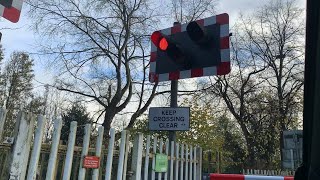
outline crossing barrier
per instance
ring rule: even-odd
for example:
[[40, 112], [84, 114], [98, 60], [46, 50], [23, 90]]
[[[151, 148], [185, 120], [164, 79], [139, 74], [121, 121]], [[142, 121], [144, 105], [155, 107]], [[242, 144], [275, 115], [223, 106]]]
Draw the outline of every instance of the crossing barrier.
[[210, 174], [210, 180], [294, 180], [294, 177], [288, 176], [282, 177], [284, 176], [268, 176], [250, 175], [226, 174]]

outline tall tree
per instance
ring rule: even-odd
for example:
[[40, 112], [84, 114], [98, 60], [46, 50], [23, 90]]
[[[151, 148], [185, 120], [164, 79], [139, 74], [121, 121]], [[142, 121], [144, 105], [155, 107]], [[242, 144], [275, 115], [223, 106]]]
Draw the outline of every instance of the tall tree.
[[283, 131], [288, 130], [294, 123], [302, 109], [301, 102], [301, 96], [303, 83], [304, 49], [304, 29], [305, 20], [303, 12], [303, 9], [299, 8], [295, 0], [288, 0], [284, 1], [278, 0], [270, 1], [270, 3], [257, 12], [255, 18], [244, 18], [241, 22], [247, 37], [250, 41], [254, 49], [254, 54], [257, 56], [268, 65], [268, 69], [262, 76], [267, 84], [265, 87], [272, 96], [274, 101], [271, 102], [276, 110], [273, 114], [280, 131], [280, 147], [281, 161], [283, 156], [282, 150], [283, 148]]
[[[54, 0], [49, 2], [44, 0], [29, 0], [30, 10], [30, 15], [33, 17], [35, 30], [45, 38], [46, 44], [42, 49], [45, 54], [52, 57], [55, 67], [59, 72], [55, 86], [60, 90], [70, 92], [82, 96], [85, 101], [89, 101], [95, 103], [99, 108], [97, 119], [101, 117], [106, 131], [109, 131], [112, 122], [117, 114], [125, 109], [129, 103], [138, 105], [133, 117], [130, 121], [133, 121], [143, 113], [151, 102], [156, 91], [157, 83], [156, 85], [145, 83], [148, 77], [147, 72], [149, 54], [146, 49], [149, 45], [148, 36], [155, 12], [150, 9], [149, 1], [141, 0], [100, 0], [102, 1], [68, 0], [64, 1]], [[49, 45], [48, 42], [54, 42]]]
[[282, 152], [281, 146], [283, 142], [282, 132], [287, 129], [291, 128], [295, 125], [301, 111], [301, 103], [300, 94], [302, 90], [303, 52], [302, 48], [303, 32], [303, 21], [302, 10], [296, 7], [295, 1], [290, 0], [284, 1], [276, 0], [263, 7], [253, 15], [249, 16], [242, 16], [235, 27], [235, 32], [231, 39], [232, 43], [232, 59], [233, 63], [232, 72], [228, 76], [217, 77], [210, 89], [211, 93], [221, 97], [228, 109], [240, 125], [247, 144], [248, 158], [252, 165], [257, 164], [259, 159], [268, 163], [258, 163], [260, 164], [272, 164], [272, 155], [276, 155], [278, 151]]
[[13, 52], [10, 57], [9, 61], [6, 64], [0, 78], [1, 101], [1, 105], [7, 109], [6, 122], [5, 126], [7, 127], [8, 133], [14, 128], [14, 124], [16, 116], [18, 110], [23, 109], [28, 103], [28, 101], [32, 94], [32, 81], [34, 77], [33, 66], [33, 61], [30, 57], [26, 52]]
[[[219, 96], [223, 101], [227, 109], [238, 123], [241, 129], [246, 142], [246, 148], [248, 155], [248, 165], [253, 166], [256, 162], [260, 153], [255, 146], [259, 146], [259, 143], [256, 138], [260, 136], [264, 137], [266, 135], [261, 133], [261, 130], [256, 128], [261, 124], [260, 119], [256, 118], [255, 114], [261, 110], [254, 105], [260, 100], [256, 98], [259, 93], [259, 86], [262, 82], [259, 79], [260, 73], [264, 71], [266, 67], [265, 63], [258, 61], [252, 55], [251, 48], [243, 48], [249, 43], [241, 36], [239, 36], [236, 30], [232, 39], [232, 54], [231, 59], [233, 63], [232, 71], [229, 75], [218, 77], [213, 81], [203, 84], [207, 89], [207, 95]], [[211, 88], [207, 88], [207, 84], [210, 84]]]
[[[158, 27], [160, 21], [159, 17], [165, 15], [160, 5], [151, 0], [102, 0], [98, 1], [72, 0], [67, 0], [62, 2], [58, 0], [48, 2], [44, 0], [28, 0], [27, 2], [30, 6], [30, 14], [34, 20], [34, 26], [36, 31], [44, 38], [46, 45], [43, 46], [43, 53], [51, 56], [54, 61], [51, 61], [61, 70], [57, 80], [56, 87], [61, 90], [84, 96], [84, 100], [94, 102], [99, 106], [97, 117], [103, 117], [103, 124], [108, 131], [113, 120], [116, 115], [124, 111], [131, 113], [130, 121], [128, 126], [132, 127], [135, 120], [145, 112], [155, 96], [159, 94], [167, 93], [169, 91], [161, 92], [157, 92], [158, 83], [152, 84], [147, 82], [148, 76], [149, 38], [149, 34]], [[198, 0], [191, 3], [186, 2], [179, 5], [189, 11], [183, 11], [183, 16], [190, 14], [189, 20], [204, 16], [207, 11], [213, 7], [212, 0]], [[173, 6], [168, 5], [174, 10], [176, 6], [174, 3]], [[50, 39], [54, 42], [49, 46]]]

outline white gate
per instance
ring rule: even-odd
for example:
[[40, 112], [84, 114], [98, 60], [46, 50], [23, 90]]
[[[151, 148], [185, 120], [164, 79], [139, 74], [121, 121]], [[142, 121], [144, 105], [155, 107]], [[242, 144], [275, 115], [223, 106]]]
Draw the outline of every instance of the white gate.
[[[103, 157], [105, 151], [107, 155], [105, 160], [100, 162], [100, 166], [106, 168], [90, 169], [83, 168], [83, 158], [88, 155], [91, 137], [91, 124], [85, 125], [85, 133], [83, 139], [83, 146], [81, 149], [81, 158], [78, 170], [77, 179], [81, 180], [90, 179], [99, 180], [97, 179], [114, 180], [126, 180], [126, 178], [134, 180], [153, 180], [158, 179], [173, 180], [200, 180], [202, 172], [202, 149], [198, 147], [193, 147], [189, 145], [165, 141], [154, 136], [149, 135], [145, 137], [140, 133], [135, 135], [133, 143], [130, 142], [130, 132], [125, 130], [121, 132], [121, 138], [118, 143], [115, 138], [115, 129], [110, 129], [107, 151], [103, 147], [103, 139], [104, 129], [102, 126], [98, 128], [98, 136], [96, 137], [95, 150], [94, 155], [98, 157]], [[20, 112], [17, 121], [18, 125], [17, 131], [10, 157], [10, 168], [9, 172], [10, 180], [21, 180], [25, 179], [29, 180], [40, 179], [45, 179], [41, 177], [37, 177], [38, 168], [44, 130], [45, 118], [39, 115], [37, 119], [31, 114]], [[61, 145], [59, 145], [62, 123], [60, 119], [54, 120], [54, 130], [53, 132], [49, 158], [45, 178], [47, 180], [61, 179], [57, 176], [58, 151]], [[77, 122], [71, 122], [67, 146], [60, 177], [64, 180], [69, 180], [77, 164], [73, 164], [75, 148], [75, 143], [77, 128]], [[155, 154], [160, 153], [168, 155], [168, 172], [160, 173], [155, 172], [155, 165], [156, 163]], [[0, 108], [0, 139], [2, 133], [5, 116], [5, 110]], [[117, 167], [114, 167], [115, 161], [115, 157], [117, 157]], [[35, 122], [37, 127], [33, 136]], [[118, 150], [116, 150], [117, 144], [120, 144]], [[128, 164], [130, 158], [132, 164]], [[30, 150], [31, 155], [29, 160]]]

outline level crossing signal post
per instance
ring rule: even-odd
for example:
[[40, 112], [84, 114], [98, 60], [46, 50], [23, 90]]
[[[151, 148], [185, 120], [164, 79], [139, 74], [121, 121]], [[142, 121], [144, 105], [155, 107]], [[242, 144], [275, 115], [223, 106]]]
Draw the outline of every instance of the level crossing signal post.
[[[151, 36], [150, 71], [149, 69], [149, 81], [154, 82], [171, 81], [171, 98], [170, 107], [177, 108], [178, 80], [182, 79], [214, 75], [224, 75], [229, 73], [231, 69], [230, 64], [229, 31], [229, 15], [225, 13], [184, 24], [174, 23], [173, 27], [153, 32]], [[175, 141], [175, 131], [169, 131], [169, 140]]]
[[[170, 107], [176, 108], [177, 107], [178, 107], [177, 101], [178, 91], [178, 80], [171, 80], [171, 90]], [[162, 47], [164, 50], [164, 52], [167, 48], [168, 50], [168, 51], [172, 51], [171, 54], [171, 56], [175, 57], [175, 53], [179, 53], [181, 53], [179, 49], [176, 49], [177, 52], [173, 49], [168, 49], [169, 48], [177, 48], [177, 47], [173, 45], [174, 47], [170, 47], [165, 38], [163, 38], [162, 41], [164, 41], [164, 47]], [[174, 131], [169, 131], [169, 142], [173, 141], [176, 142], [176, 132]], [[172, 25], [177, 26], [181, 25], [180, 24], [179, 22], [176, 22]], [[169, 146], [171, 146], [171, 143], [169, 143]], [[170, 44], [171, 46], [172, 46], [172, 44]], [[168, 55], [171, 53], [167, 52], [169, 53]], [[176, 58], [171, 58], [174, 59]], [[178, 55], [180, 54], [176, 54]], [[178, 58], [180, 58], [179, 56]]]
[[[226, 13], [214, 16], [184, 24], [174, 23], [173, 27], [153, 32], [151, 36], [150, 71], [149, 69], [149, 81], [154, 82], [171, 81], [171, 95], [170, 108], [178, 108], [177, 100], [178, 90], [178, 80], [189, 78], [216, 75], [223, 75], [228, 74], [231, 70], [230, 62], [229, 33], [229, 15]], [[169, 141], [176, 141], [176, 133], [179, 129], [167, 131], [169, 132]]]

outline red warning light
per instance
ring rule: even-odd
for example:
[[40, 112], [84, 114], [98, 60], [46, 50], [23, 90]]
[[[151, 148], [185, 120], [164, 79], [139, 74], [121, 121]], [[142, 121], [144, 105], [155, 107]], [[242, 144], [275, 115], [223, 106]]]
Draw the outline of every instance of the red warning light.
[[168, 46], [168, 40], [167, 42], [166, 38], [162, 38], [159, 43], [159, 48], [163, 51], [167, 50]]
[[159, 47], [159, 44], [162, 38], [163, 38], [162, 34], [158, 31], [155, 31], [151, 36], [151, 40], [155, 46]]
[[163, 51], [166, 51], [169, 45], [169, 44], [167, 40], [161, 33], [162, 32], [156, 31], [151, 35], [151, 40], [154, 45], [158, 48]]

